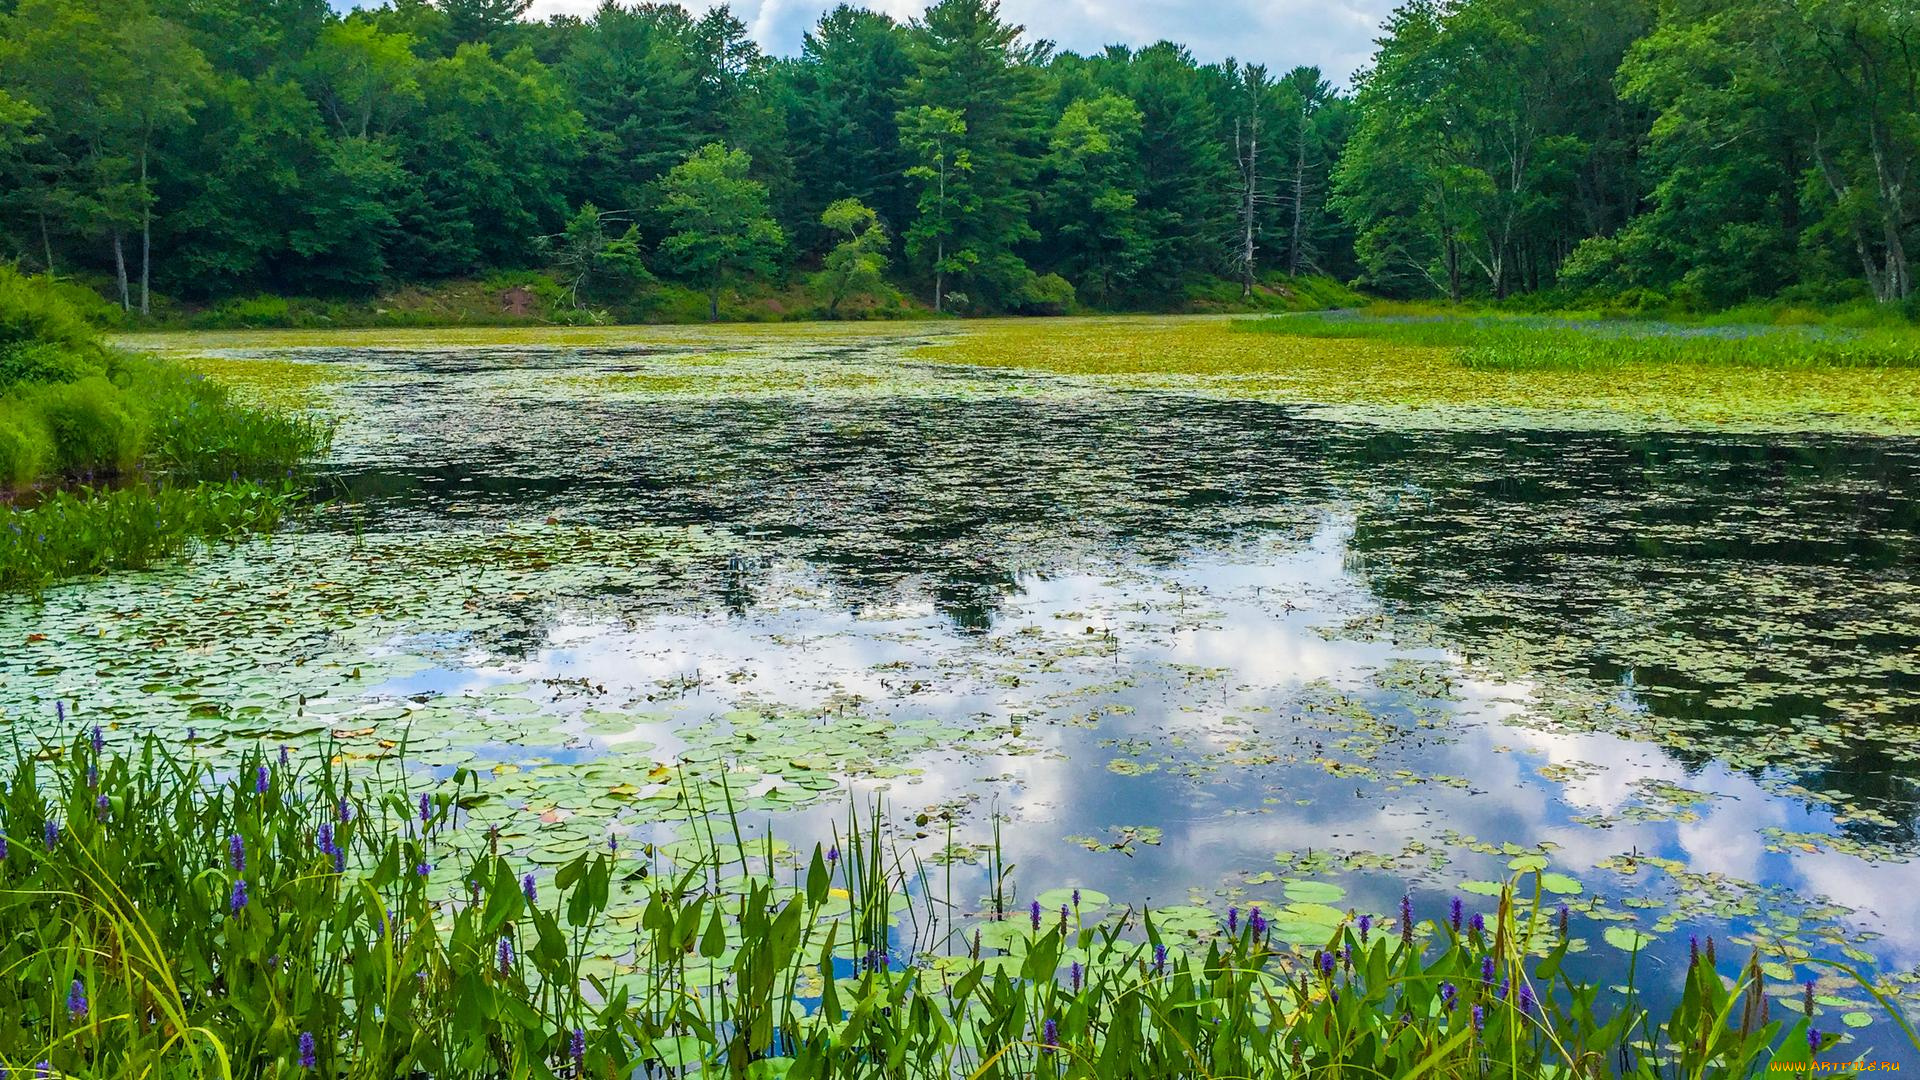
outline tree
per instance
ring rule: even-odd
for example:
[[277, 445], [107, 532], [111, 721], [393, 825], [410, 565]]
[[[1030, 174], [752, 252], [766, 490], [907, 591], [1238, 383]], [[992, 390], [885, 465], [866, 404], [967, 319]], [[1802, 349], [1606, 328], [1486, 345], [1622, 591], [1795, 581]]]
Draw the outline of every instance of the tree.
[[531, 6], [531, 0], [439, 0], [440, 9], [444, 13], [451, 38], [454, 45], [488, 43], [496, 45], [509, 44], [507, 36]]
[[110, 238], [120, 303], [125, 310], [133, 309], [125, 247], [126, 233], [137, 226], [141, 235], [141, 312], [150, 310], [151, 236], [155, 214], [152, 158], [157, 138], [188, 124], [212, 73], [177, 25], [153, 15], [141, 0], [130, 0], [110, 18], [83, 0], [23, 0], [7, 22], [3, 77], [20, 88], [62, 145], [49, 148], [54, 166], [46, 180], [58, 189], [39, 204], [67, 209], [80, 229]]
[[572, 303], [578, 307], [582, 295], [613, 295], [629, 290], [647, 276], [642, 257], [638, 227], [630, 223], [619, 236], [609, 235], [606, 226], [611, 217], [591, 203], [585, 203], [569, 222], [560, 239], [555, 261]]
[[1129, 286], [1146, 258], [1146, 246], [1137, 218], [1137, 200], [1132, 187], [1137, 174], [1142, 115], [1129, 99], [1108, 91], [1089, 97], [1077, 98], [1065, 109], [1050, 138], [1043, 185], [1043, 218], [1050, 247], [1055, 251], [1059, 269], [1083, 291], [1091, 289], [1097, 304], [1105, 305], [1113, 294]]
[[670, 171], [663, 182], [661, 208], [672, 229], [663, 245], [663, 251], [684, 273], [705, 285], [709, 300], [709, 320], [718, 322], [720, 290], [740, 274], [771, 271], [773, 257], [785, 243], [784, 233], [769, 215], [766, 186], [750, 178], [751, 160], [744, 151], [730, 150], [718, 143], [708, 143]]
[[576, 156], [581, 120], [558, 81], [523, 47], [497, 59], [487, 45], [463, 45], [451, 57], [430, 62], [420, 74], [425, 106], [398, 133], [402, 165], [413, 182], [411, 193], [399, 197], [397, 237], [406, 242], [398, 254], [405, 269], [418, 276], [443, 276], [491, 267], [525, 265], [534, 257], [537, 238], [560, 230], [566, 218], [565, 179]]
[[942, 225], [952, 236], [940, 245], [950, 252], [966, 252], [967, 258], [936, 273], [962, 276], [972, 294], [991, 309], [1020, 304], [1034, 275], [1019, 253], [1020, 246], [1039, 237], [1029, 222], [1034, 192], [1032, 178], [1042, 154], [1045, 125], [1041, 114], [1039, 65], [1047, 58], [1050, 46], [1022, 44], [1020, 27], [1001, 20], [997, 0], [938, 0], [913, 24], [911, 38], [915, 71], [903, 89], [902, 140], [914, 154], [917, 168], [928, 168], [925, 116], [953, 113], [960, 124], [940, 123], [949, 157], [965, 151], [968, 208]]
[[827, 13], [803, 39], [799, 61], [781, 67], [777, 76], [785, 83], [784, 100], [797, 196], [812, 229], [818, 229], [818, 211], [841, 199], [854, 199], [874, 210], [881, 224], [894, 231], [903, 228], [912, 213], [914, 192], [904, 173], [909, 166], [898, 132], [898, 100], [913, 69], [907, 32], [889, 17], [842, 4]]
[[826, 257], [818, 280], [827, 293], [829, 316], [836, 316], [840, 303], [851, 296], [877, 292], [885, 287], [888, 238], [874, 210], [853, 199], [840, 199], [829, 205], [821, 216], [821, 223], [831, 234], [844, 236]]
[[[1908, 247], [1920, 204], [1910, 180], [1920, 153], [1920, 17], [1910, 5], [1886, 0], [1738, 0], [1710, 4], [1686, 0], [1667, 7], [1653, 32], [1634, 45], [1620, 74], [1628, 95], [1652, 108], [1653, 208], [1617, 246], [1587, 252], [1584, 263], [1632, 262], [1618, 271], [1673, 278], [1719, 302], [1817, 275], [1818, 249], [1831, 245], [1852, 259], [1872, 296], [1887, 303], [1914, 293]], [[1712, 275], [1716, 254], [1745, 273]], [[1680, 253], [1662, 272], [1662, 248]]]
[[901, 139], [916, 163], [905, 174], [921, 182], [922, 189], [916, 206], [917, 214], [906, 235], [909, 256], [927, 261], [934, 278], [934, 312], [944, 311], [946, 276], [964, 273], [979, 262], [979, 253], [960, 244], [964, 223], [980, 206], [971, 184], [972, 165], [971, 151], [961, 144], [966, 134], [966, 122], [957, 110], [920, 106], [900, 113]]
[[303, 65], [311, 92], [341, 135], [359, 138], [388, 134], [406, 115], [424, 104], [420, 78], [424, 65], [413, 53], [414, 40], [405, 34], [384, 32], [370, 21], [350, 20], [327, 25]]

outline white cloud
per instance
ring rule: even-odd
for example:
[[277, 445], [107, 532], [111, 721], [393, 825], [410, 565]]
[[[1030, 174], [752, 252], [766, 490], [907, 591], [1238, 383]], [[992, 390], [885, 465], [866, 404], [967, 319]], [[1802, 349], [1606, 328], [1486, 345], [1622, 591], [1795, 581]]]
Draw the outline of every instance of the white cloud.
[[[1217, 61], [1232, 56], [1280, 71], [1299, 64], [1317, 64], [1332, 80], [1343, 81], [1369, 58], [1379, 25], [1392, 8], [1390, 0], [1004, 0], [1003, 16], [1026, 27], [1030, 37], [1051, 39], [1064, 49], [1090, 53], [1112, 43], [1143, 47], [1165, 38], [1189, 46], [1202, 61]], [[798, 50], [802, 33], [839, 0], [733, 0], [732, 8], [763, 48], [787, 56]], [[534, 0], [532, 15], [590, 14], [600, 0]], [[864, 6], [905, 20], [924, 8], [921, 0], [869, 0]], [[716, 5], [719, 0], [683, 0], [690, 9], [702, 10]]]

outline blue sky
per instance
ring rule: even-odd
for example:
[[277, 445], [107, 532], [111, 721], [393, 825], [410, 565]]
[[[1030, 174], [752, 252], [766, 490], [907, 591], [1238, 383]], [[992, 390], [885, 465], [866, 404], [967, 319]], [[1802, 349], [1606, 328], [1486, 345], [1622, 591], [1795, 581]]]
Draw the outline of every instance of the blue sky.
[[[1371, 41], [1395, 0], [1002, 0], [1003, 14], [1027, 27], [1030, 35], [1052, 39], [1065, 48], [1088, 53], [1115, 42], [1138, 46], [1169, 38], [1187, 45], [1205, 62], [1234, 57], [1280, 70], [1302, 63], [1316, 64], [1340, 84], [1371, 55]], [[802, 33], [839, 0], [733, 0], [731, 7], [767, 51], [784, 55], [798, 51]], [[599, 0], [534, 0], [532, 11], [538, 17], [559, 13], [588, 14]], [[864, 6], [906, 19], [922, 10], [925, 0], [867, 0]], [[691, 9], [713, 6], [719, 0], [681, 0]], [[334, 0], [337, 7], [351, 6], [347, 0]]]

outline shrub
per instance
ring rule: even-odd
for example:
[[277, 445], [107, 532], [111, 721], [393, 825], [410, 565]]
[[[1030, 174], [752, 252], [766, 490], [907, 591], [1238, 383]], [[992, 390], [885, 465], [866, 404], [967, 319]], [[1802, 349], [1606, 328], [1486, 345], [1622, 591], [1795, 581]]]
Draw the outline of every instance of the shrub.
[[268, 295], [229, 299], [195, 321], [198, 325], [219, 329], [288, 328], [295, 326], [298, 321], [290, 301], [283, 297]]
[[17, 489], [29, 486], [45, 475], [54, 455], [52, 438], [44, 423], [35, 411], [16, 403], [0, 402], [0, 490]]
[[25, 399], [39, 414], [53, 438], [56, 468], [69, 476], [117, 475], [132, 470], [146, 445], [148, 426], [145, 416], [129, 396], [103, 377], [95, 376], [71, 383], [57, 384], [38, 389]]
[[99, 353], [100, 347], [94, 331], [80, 311], [47, 279], [26, 276], [0, 265], [0, 353], [24, 344], [48, 343], [78, 353]]
[[97, 350], [80, 351], [56, 342], [36, 342], [23, 340], [0, 346], [0, 391], [26, 383], [47, 383], [68, 382], [103, 373], [105, 369]]
[[1076, 295], [1073, 285], [1057, 273], [1050, 273], [1032, 279], [1024, 288], [1019, 307], [1023, 313], [1047, 315], [1065, 315], [1075, 307]]

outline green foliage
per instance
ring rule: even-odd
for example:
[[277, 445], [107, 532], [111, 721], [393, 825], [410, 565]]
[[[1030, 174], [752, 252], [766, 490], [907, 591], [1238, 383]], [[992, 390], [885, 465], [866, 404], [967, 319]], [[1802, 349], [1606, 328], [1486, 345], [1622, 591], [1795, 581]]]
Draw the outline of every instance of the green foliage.
[[[541, 875], [483, 832], [456, 826], [489, 798], [465, 767], [421, 787], [406, 773], [350, 774], [326, 748], [246, 751], [235, 769], [220, 769], [154, 737], [96, 728], [47, 747], [20, 747], [5, 765], [0, 890], [22, 901], [0, 906], [0, 959], [16, 976], [0, 983], [0, 1061], [15, 1069], [43, 1059], [67, 1075], [265, 1075], [312, 1068], [333, 1075], [601, 1075], [636, 1070], [712, 1072], [753, 1061], [749, 1076], [1178, 1078], [1296, 1073], [1533, 1077], [1568, 1075], [1583, 1061], [1616, 1062], [1624, 1077], [1733, 1077], [1831, 1052], [1838, 1035], [1810, 1046], [1806, 1019], [1767, 1020], [1758, 957], [1724, 977], [1704, 958], [1680, 976], [1679, 1003], [1661, 1020], [1648, 1014], [1630, 966], [1623, 996], [1572, 980], [1562, 962], [1575, 942], [1543, 904], [1538, 872], [1505, 885], [1486, 927], [1456, 930], [1444, 921], [1361, 920], [1321, 903], [1184, 920], [1111, 910], [1099, 894], [1047, 894], [1025, 909], [996, 877], [993, 918], [967, 937], [899, 917], [931, 883], [882, 838], [881, 811], [852, 815], [831, 849], [793, 860], [771, 837], [749, 837], [734, 819], [708, 822], [671, 850], [590, 847]], [[592, 964], [581, 945], [612, 921], [633, 946], [618, 968]]]
[[556, 269], [567, 289], [570, 302], [577, 306], [582, 297], [617, 297], [630, 294], [637, 285], [649, 278], [642, 257], [638, 227], [631, 224], [618, 236], [609, 235], [606, 226], [607, 216], [591, 203], [586, 203], [568, 223], [555, 256]]
[[[31, 592], [62, 579], [119, 569], [145, 567], [178, 555], [200, 539], [223, 539], [273, 528], [300, 497], [290, 486], [236, 481], [176, 487], [60, 490], [46, 494], [24, 509], [0, 504], [0, 593]], [[0, 407], [0, 456], [5, 454], [7, 415]]]
[[[1386, 295], [1489, 299], [1581, 292], [1596, 307], [1702, 312], [1756, 302], [1817, 307], [1865, 296], [1900, 311], [1915, 293], [1908, 250], [1920, 241], [1920, 130], [1912, 6], [1887, 0], [1414, 0], [1395, 10], [1350, 96], [1333, 88], [1339, 73], [1201, 61], [1172, 41], [1081, 56], [1033, 39], [991, 0], [937, 0], [910, 22], [845, 5], [824, 13], [792, 60], [766, 57], [725, 5], [602, 4], [589, 15], [529, 21], [522, 0], [404, 0], [342, 14], [316, 0], [8, 0], [0, 5], [0, 255], [101, 285], [127, 319], [169, 318], [169, 295], [201, 308], [249, 295], [301, 295], [284, 321], [318, 326], [325, 305], [542, 265], [584, 205], [610, 208], [614, 267], [561, 267], [570, 299], [544, 316], [596, 320], [674, 307], [645, 300], [633, 251], [653, 251], [708, 291], [707, 318], [743, 274], [783, 277], [841, 241], [820, 215], [842, 198], [871, 208], [893, 247], [878, 253], [939, 311], [960, 297], [978, 314], [1024, 310], [1033, 277], [1056, 273], [1098, 309], [1273, 305], [1254, 293], [1268, 273], [1353, 280]], [[664, 245], [683, 231], [667, 174], [713, 143], [747, 155], [741, 178], [761, 186], [760, 210], [784, 235], [714, 281], [712, 255]], [[245, 310], [209, 324], [278, 324]], [[824, 311], [840, 312], [839, 287], [823, 278]], [[1216, 296], [1221, 278], [1240, 281], [1238, 300]]]
[[1073, 285], [1060, 275], [1050, 273], [1033, 278], [1024, 289], [1019, 305], [1023, 312], [1042, 315], [1062, 315], [1070, 313], [1074, 308], [1076, 296]]
[[125, 392], [102, 376], [92, 376], [73, 382], [37, 387], [22, 398], [40, 417], [53, 437], [55, 451], [53, 466], [70, 478], [114, 477], [131, 471], [146, 448], [150, 427], [144, 411]]
[[709, 299], [709, 319], [718, 320], [720, 290], [744, 273], [771, 271], [774, 254], [786, 243], [784, 233], [768, 214], [766, 185], [749, 178], [750, 158], [743, 150], [730, 150], [718, 143], [708, 143], [671, 170], [663, 182], [662, 209], [673, 230], [662, 244], [662, 252], [691, 278], [705, 284]]
[[823, 271], [816, 277], [818, 288], [826, 294], [828, 317], [836, 317], [841, 304], [851, 296], [879, 293], [886, 288], [886, 276], [888, 239], [873, 210], [854, 199], [840, 199], [829, 205], [821, 216], [821, 224], [833, 235], [842, 237], [825, 259]]
[[53, 436], [38, 412], [20, 403], [0, 399], [0, 490], [26, 488], [49, 471], [54, 455]]

